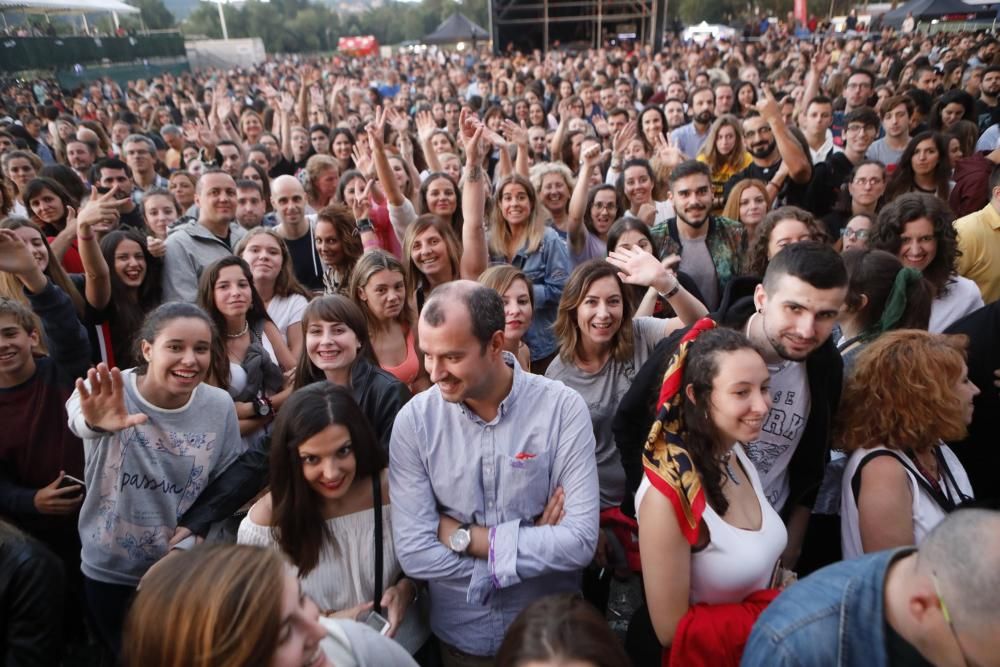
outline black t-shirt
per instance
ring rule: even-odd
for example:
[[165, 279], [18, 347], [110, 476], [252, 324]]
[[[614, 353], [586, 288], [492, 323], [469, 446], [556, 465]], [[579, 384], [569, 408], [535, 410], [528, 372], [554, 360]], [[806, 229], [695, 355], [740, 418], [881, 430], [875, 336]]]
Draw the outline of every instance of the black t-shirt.
[[323, 268], [318, 254], [315, 249], [313, 235], [311, 229], [300, 238], [294, 240], [284, 239], [291, 257], [296, 278], [309, 290], [323, 290]]
[[814, 165], [812, 178], [809, 183], [806, 196], [810, 211], [817, 217], [823, 216], [830, 212], [836, 204], [843, 186], [849, 178], [854, 166], [844, 153], [830, 153], [825, 161]]
[[[733, 175], [725, 184], [723, 196], [727, 200], [733, 187], [740, 181], [746, 179], [756, 179], [768, 184], [782, 164], [782, 160], [780, 159], [768, 167], [762, 167], [753, 163], [743, 170]], [[807, 192], [809, 183], [801, 184], [796, 183], [790, 178], [786, 178], [779, 196], [779, 201], [785, 204], [803, 207], [807, 207]]]

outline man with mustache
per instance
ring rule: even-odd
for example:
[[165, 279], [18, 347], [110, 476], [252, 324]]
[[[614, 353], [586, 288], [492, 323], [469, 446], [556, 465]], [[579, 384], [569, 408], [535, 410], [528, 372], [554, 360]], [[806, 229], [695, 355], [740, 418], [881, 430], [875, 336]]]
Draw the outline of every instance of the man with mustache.
[[723, 217], [710, 215], [713, 197], [710, 170], [706, 164], [690, 160], [676, 166], [669, 177], [670, 197], [676, 216], [653, 226], [651, 231], [663, 258], [676, 254], [681, 256], [679, 270], [690, 276], [697, 286], [703, 302], [710, 311], [718, 307], [720, 296], [731, 278], [738, 274], [740, 256], [743, 239], [743, 228], [740, 223]]
[[768, 89], [764, 88], [755, 109], [750, 110], [742, 123], [744, 143], [753, 160], [750, 166], [732, 176], [726, 184], [723, 196], [727, 199], [732, 188], [742, 179], [759, 179], [767, 184], [768, 195], [780, 205], [789, 204], [809, 208], [805, 191], [812, 177], [812, 166], [807, 152], [792, 133], [783, 119], [779, 105]]
[[686, 157], [693, 158], [697, 155], [708, 135], [711, 125], [714, 120], [715, 94], [711, 88], [703, 87], [695, 90], [691, 95], [691, 103], [689, 109], [692, 118], [691, 122], [676, 129], [671, 133], [671, 142], [680, 149]]

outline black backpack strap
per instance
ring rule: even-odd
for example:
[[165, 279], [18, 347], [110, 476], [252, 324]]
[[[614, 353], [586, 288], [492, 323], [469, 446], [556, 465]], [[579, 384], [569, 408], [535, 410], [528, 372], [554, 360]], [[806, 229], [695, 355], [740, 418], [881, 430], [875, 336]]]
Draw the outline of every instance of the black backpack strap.
[[895, 458], [905, 467], [907, 467], [902, 458], [891, 451], [882, 449], [874, 451], [864, 456], [858, 465], [851, 479], [851, 487], [855, 504], [857, 504], [860, 491], [861, 475], [864, 466], [872, 460], [881, 456], [889, 456]]
[[374, 600], [374, 609], [377, 613], [382, 614], [382, 609], [380, 604], [383, 594], [383, 532], [382, 509], [381, 475], [377, 472], [372, 475], [373, 485], [373, 506], [375, 522], [374, 531], [374, 561], [375, 565]]

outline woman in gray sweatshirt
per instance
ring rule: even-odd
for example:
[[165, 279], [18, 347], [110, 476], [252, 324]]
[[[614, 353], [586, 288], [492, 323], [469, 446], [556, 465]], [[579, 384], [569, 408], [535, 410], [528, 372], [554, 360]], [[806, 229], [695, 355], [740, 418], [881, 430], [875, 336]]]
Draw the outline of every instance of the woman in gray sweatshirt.
[[144, 573], [167, 553], [179, 518], [208, 484], [241, 453], [242, 445], [234, 405], [226, 391], [206, 384], [225, 360], [220, 341], [207, 314], [192, 304], [167, 303], [148, 315], [139, 336], [138, 367], [124, 371], [101, 364], [88, 372], [86, 381], [80, 379], [66, 406], [70, 429], [84, 442], [86, 494], [79, 518], [86, 607], [101, 638], [110, 650], [118, 654], [122, 619], [135, 589]]

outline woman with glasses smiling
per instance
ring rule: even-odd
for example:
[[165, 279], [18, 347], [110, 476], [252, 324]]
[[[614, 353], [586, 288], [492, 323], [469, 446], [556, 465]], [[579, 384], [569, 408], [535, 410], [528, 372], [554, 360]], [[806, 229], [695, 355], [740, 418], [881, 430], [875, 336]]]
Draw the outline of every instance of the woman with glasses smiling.
[[864, 160], [855, 166], [834, 208], [821, 218], [831, 239], [840, 238], [847, 224], [859, 215], [868, 215], [874, 217], [881, 206], [886, 186], [886, 167], [881, 162], [873, 160]]

